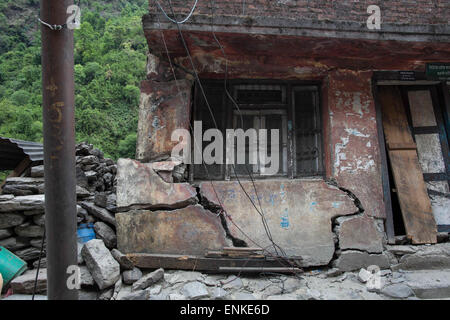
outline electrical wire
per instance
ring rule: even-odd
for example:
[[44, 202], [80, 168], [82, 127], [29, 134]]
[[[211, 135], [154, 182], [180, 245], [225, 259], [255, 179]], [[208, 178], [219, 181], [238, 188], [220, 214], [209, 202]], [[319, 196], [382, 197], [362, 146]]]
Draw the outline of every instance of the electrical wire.
[[155, 0], [156, 3], [159, 8], [166, 18], [172, 22], [178, 24], [182, 24], [188, 21], [192, 15], [195, 10], [196, 6], [197, 6], [198, 0], [195, 0], [195, 2], [190, 12], [186, 18], [181, 21], [173, 20], [175, 19], [170, 18], [160, 4], [158, 0]]
[[[182, 33], [179, 25], [177, 24], [178, 29], [182, 43], [188, 55], [191, 65], [193, 69], [195, 79], [197, 82], [204, 99], [207, 106], [213, 122], [216, 128], [218, 128], [214, 115], [210, 106], [197, 72], [188, 48]], [[264, 226], [269, 239], [273, 245], [278, 255], [276, 248], [280, 249], [283, 254], [285, 259], [293, 268], [298, 267], [296, 264], [288, 260], [282, 248], [275, 244], [270, 233], [270, 229], [268, 233], [266, 228], [268, 226], [264, 216], [258, 209], [251, 198], [248, 194], [245, 189], [240, 182], [235, 169], [233, 165], [234, 172], [237, 178], [241, 187], [246, 195], [249, 199], [256, 210], [262, 217]], [[250, 238], [246, 234], [239, 226], [237, 226], [225, 210], [223, 210], [223, 206], [211, 181], [211, 184], [218, 200], [222, 208], [224, 214], [237, 228], [240, 231], [251, 241], [261, 248], [261, 247]], [[169, 5], [171, 9], [172, 15], [174, 15], [173, 7], [170, 0], [168, 0]], [[216, 37], [216, 40], [223, 51], [223, 49]], [[256, 187], [253, 181], [253, 183], [256, 193], [257, 195]], [[259, 203], [261, 207], [259, 196], [257, 196]], [[232, 99], [232, 98], [228, 91], [229, 98]], [[249, 172], [249, 176], [253, 179], [253, 178]], [[273, 255], [270, 251], [268, 255]], [[208, 178], [210, 174], [207, 172]], [[166, 51], [168, 55], [167, 46]], [[242, 113], [241, 115], [241, 122], [242, 120]], [[275, 258], [280, 258], [278, 257], [276, 255]], [[236, 107], [239, 109], [239, 106]]]

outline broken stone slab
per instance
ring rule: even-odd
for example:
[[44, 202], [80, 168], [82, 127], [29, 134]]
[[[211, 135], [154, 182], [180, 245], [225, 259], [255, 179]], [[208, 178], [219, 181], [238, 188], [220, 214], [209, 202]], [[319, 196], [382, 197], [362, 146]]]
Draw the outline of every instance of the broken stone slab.
[[392, 266], [392, 270], [423, 270], [430, 269], [434, 270], [443, 269], [450, 269], [450, 243], [444, 243], [440, 244], [436, 244], [431, 246], [416, 246], [416, 252], [412, 254], [406, 254], [401, 257], [398, 264]]
[[382, 243], [383, 237], [377, 230], [376, 223], [372, 218], [365, 216], [361, 216], [357, 217], [346, 217], [342, 219], [342, 221], [337, 229], [337, 233], [339, 238], [339, 246], [341, 250], [353, 249], [356, 250], [366, 251], [370, 253], [381, 253], [383, 250], [383, 245]]
[[137, 281], [132, 285], [132, 291], [142, 290], [146, 289], [164, 278], [164, 269], [160, 268], [144, 276]]
[[6, 238], [11, 237], [14, 233], [12, 229], [0, 229], [0, 240], [2, 240]]
[[184, 285], [182, 289], [181, 290], [181, 294], [183, 294], [187, 299], [194, 300], [200, 299], [204, 298], [209, 297], [209, 293], [206, 287], [203, 283], [196, 281], [192, 282], [190, 282]]
[[381, 290], [381, 293], [392, 298], [403, 299], [407, 298], [414, 295], [414, 293], [412, 289], [408, 286], [404, 284], [393, 284], [385, 287]]
[[443, 270], [425, 270], [413, 271], [405, 272], [404, 275], [406, 279], [405, 284], [409, 286], [413, 291], [418, 298], [425, 299], [439, 299], [450, 298], [450, 269], [445, 269]]
[[116, 220], [113, 214], [111, 213], [107, 210], [103, 208], [99, 207], [92, 203], [91, 202], [83, 201], [82, 203], [81, 201], [81, 206], [85, 209], [92, 215], [96, 217], [100, 220], [108, 223], [114, 226], [116, 226]]
[[108, 249], [107, 249], [102, 240], [98, 239], [94, 239], [85, 243], [82, 249], [82, 255], [91, 274], [101, 291], [115, 284], [120, 277], [120, 267], [118, 262], [113, 257]]
[[117, 243], [117, 238], [115, 233], [114, 230], [105, 223], [99, 221], [94, 224], [94, 229], [97, 236], [104, 241], [105, 245], [110, 249], [112, 249], [116, 247]]
[[186, 297], [183, 295], [175, 293], [172, 293], [168, 295], [168, 300], [176, 301], [179, 300], [186, 300]]
[[137, 209], [175, 209], [185, 207], [197, 203], [197, 194], [196, 189], [187, 183], [167, 183], [154, 171], [151, 164], [140, 163], [137, 161], [129, 159], [118, 159], [117, 187], [117, 206], [119, 211], [124, 211], [132, 208]]
[[393, 254], [398, 255], [413, 254], [417, 252], [417, 248], [411, 245], [387, 245], [386, 247], [387, 251], [392, 253]]
[[[255, 187], [262, 202], [266, 219], [275, 243], [284, 249], [287, 256], [292, 257], [301, 257], [300, 265], [305, 267], [310, 266], [328, 265], [334, 256], [335, 250], [334, 234], [332, 230], [332, 220], [337, 217], [351, 215], [358, 211], [354, 201], [343, 191], [320, 180], [256, 180]], [[202, 202], [207, 207], [220, 207], [220, 202], [234, 223], [227, 221], [227, 225], [231, 236], [242, 241], [248, 241], [243, 232], [262, 247], [274, 250], [261, 223], [261, 218], [237, 181], [215, 181], [212, 188], [211, 182], [203, 182], [199, 185]], [[252, 181], [241, 181], [243, 188], [248, 191], [250, 198], [256, 199]], [[238, 225], [243, 231], [239, 230]]]
[[117, 249], [113, 249], [111, 252], [111, 253], [116, 260], [120, 264], [121, 268], [122, 268], [126, 270], [132, 270], [134, 267], [134, 265], [132, 261], [125, 255], [118, 250]]
[[170, 254], [203, 255], [209, 250], [219, 250], [230, 245], [230, 241], [226, 237], [226, 233], [218, 216], [198, 205], [197, 205], [171, 211], [149, 211], [139, 210], [116, 214], [117, 224], [117, 239], [118, 249], [124, 253], [147, 253]]
[[[15, 294], [31, 294], [33, 293], [36, 275], [37, 269], [35, 270], [31, 270], [27, 271], [22, 275], [13, 279], [10, 283], [12, 289]], [[39, 293], [46, 292], [47, 288], [47, 269], [40, 269], [39, 271], [37, 284], [36, 288], [36, 292]]]
[[122, 273], [123, 284], [124, 283], [130, 285], [134, 284], [135, 282], [142, 278], [143, 275], [140, 269], [135, 267], [131, 270], [127, 270]]
[[390, 267], [389, 258], [384, 254], [370, 254], [366, 252], [357, 251], [351, 250], [341, 252], [340, 256], [333, 262], [333, 266], [343, 271], [350, 271], [357, 270], [362, 268], [366, 268], [372, 265], [378, 266], [381, 269], [386, 269]]
[[239, 289], [243, 287], [243, 284], [242, 279], [234, 275], [230, 275], [227, 279], [220, 281], [223, 289], [230, 289], [235, 290]]
[[15, 228], [14, 230], [17, 235], [23, 237], [27, 237], [31, 238], [42, 237], [44, 234], [44, 228], [41, 226], [27, 223], [16, 227]]
[[0, 240], [0, 246], [2, 246], [9, 250], [14, 252], [16, 251], [30, 246], [30, 242], [29, 239], [20, 237], [11, 237], [4, 239]]
[[42, 194], [38, 195], [19, 196], [7, 201], [0, 202], [0, 217], [2, 212], [24, 211], [29, 210], [35, 210], [39, 209], [44, 210], [45, 200], [45, 196]]

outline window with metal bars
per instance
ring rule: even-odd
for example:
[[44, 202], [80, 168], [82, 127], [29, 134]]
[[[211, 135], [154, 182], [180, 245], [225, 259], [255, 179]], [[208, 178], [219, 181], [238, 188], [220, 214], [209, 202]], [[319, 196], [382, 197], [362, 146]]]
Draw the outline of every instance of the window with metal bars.
[[[257, 81], [236, 80], [228, 81], [228, 92], [232, 97], [234, 102], [229, 98], [222, 81], [209, 81], [203, 80], [202, 83], [211, 111], [199, 89], [195, 87], [194, 114], [194, 121], [202, 121], [202, 133], [211, 128], [215, 128], [214, 119], [225, 140], [226, 134], [226, 129], [254, 129], [258, 132], [262, 129], [267, 129], [267, 155], [272, 157], [272, 150], [278, 150], [279, 168], [276, 173], [267, 174], [267, 165], [259, 157], [251, 163], [249, 151], [249, 138], [245, 143], [245, 164], [214, 164], [195, 164], [191, 166], [190, 174], [191, 180], [231, 180], [237, 177], [245, 179], [250, 174], [255, 178], [281, 177], [292, 178], [323, 176], [323, 154], [322, 127], [318, 85], [307, 85], [296, 82], [280, 82], [263, 80]], [[274, 129], [278, 129], [279, 135], [277, 140], [272, 141], [270, 131]], [[211, 141], [205, 141], [196, 145], [204, 150]], [[234, 150], [234, 161], [237, 157], [238, 150]], [[228, 154], [224, 143], [224, 155]]]

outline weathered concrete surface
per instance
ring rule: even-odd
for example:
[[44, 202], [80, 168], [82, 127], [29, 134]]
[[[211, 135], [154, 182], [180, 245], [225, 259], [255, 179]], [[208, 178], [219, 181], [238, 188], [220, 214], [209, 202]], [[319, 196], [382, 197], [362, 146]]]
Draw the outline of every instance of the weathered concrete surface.
[[356, 251], [352, 250], [348, 250], [341, 253], [338, 259], [336, 259], [333, 263], [334, 266], [342, 271], [350, 271], [357, 270], [361, 268], [366, 268], [372, 265], [376, 265], [381, 269], [386, 269], [390, 267], [389, 258], [384, 254], [370, 254], [366, 252]]
[[171, 209], [184, 207], [197, 202], [196, 197], [197, 196], [195, 188], [186, 183], [166, 183], [154, 170], [152, 164], [146, 164], [130, 159], [119, 159], [117, 164], [118, 168], [117, 177], [117, 206], [121, 211], [125, 208], [144, 208]]
[[[332, 218], [345, 215], [353, 214], [358, 211], [353, 201], [343, 192], [335, 187], [328, 185], [323, 180], [260, 180], [255, 182], [257, 192], [261, 202], [262, 208], [275, 243], [282, 247], [289, 256], [302, 256], [304, 266], [325, 265], [329, 263], [333, 256], [335, 249], [332, 228]], [[233, 236], [247, 242], [249, 246], [271, 247], [263, 227], [260, 216], [242, 190], [237, 182], [230, 182], [225, 181], [212, 183], [224, 208], [235, 224], [257, 243], [251, 242], [234, 224], [227, 220], [228, 228]], [[218, 207], [219, 203], [210, 182], [203, 182], [200, 186], [201, 196]], [[243, 186], [259, 209], [258, 203], [251, 181], [242, 181]]]
[[372, 253], [381, 253], [383, 250], [382, 240], [383, 236], [377, 231], [375, 223], [376, 223], [373, 219], [366, 216], [362, 216], [360, 217], [355, 217], [343, 218], [343, 220], [338, 228], [339, 246], [341, 250], [352, 249], [366, 251]]
[[414, 292], [417, 297], [424, 299], [431, 299], [450, 298], [450, 269], [445, 269], [443, 270], [428, 270], [409, 272], [405, 272], [404, 275], [406, 279], [406, 283]]
[[329, 132], [329, 141], [325, 141], [325, 145], [330, 145], [329, 153], [330, 159], [326, 162], [327, 172], [337, 180], [339, 186], [351, 191], [360, 201], [367, 215], [381, 218], [385, 218], [385, 211], [384, 207], [380, 165], [381, 161], [378, 140], [375, 108], [371, 85], [372, 72], [359, 72], [347, 70], [331, 72], [328, 77], [328, 83], [326, 89], [328, 105], [325, 115], [329, 123], [325, 130]]
[[156, 253], [197, 255], [203, 255], [209, 250], [219, 250], [229, 245], [219, 217], [209, 211], [198, 205], [172, 211], [133, 211], [116, 214], [117, 224], [118, 249], [124, 253]]
[[171, 141], [171, 136], [174, 130], [179, 129], [184, 129], [189, 130], [191, 84], [188, 80], [183, 80], [167, 82], [161, 82], [146, 80], [141, 83], [141, 97], [139, 111], [139, 116], [137, 142], [136, 159], [145, 162], [152, 160], [157, 160], [166, 159], [170, 157], [173, 147], [178, 144], [178, 141]]

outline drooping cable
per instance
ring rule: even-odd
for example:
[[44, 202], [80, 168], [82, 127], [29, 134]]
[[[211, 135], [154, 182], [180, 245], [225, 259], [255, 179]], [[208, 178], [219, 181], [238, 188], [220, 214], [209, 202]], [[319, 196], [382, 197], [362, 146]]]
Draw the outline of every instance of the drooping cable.
[[180, 21], [178, 21], [169, 17], [165, 11], [160, 4], [158, 0], [155, 0], [155, 2], [161, 11], [167, 19], [174, 23], [178, 24], [182, 24], [188, 21], [191, 17], [194, 12], [198, 2], [198, 0], [195, 0], [195, 2], [190, 12], [186, 18]]

